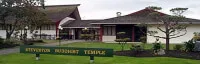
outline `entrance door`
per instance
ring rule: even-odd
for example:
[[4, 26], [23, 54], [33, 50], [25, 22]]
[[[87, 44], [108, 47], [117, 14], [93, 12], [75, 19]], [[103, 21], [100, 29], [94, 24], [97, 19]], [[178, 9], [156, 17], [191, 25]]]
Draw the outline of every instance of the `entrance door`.
[[146, 27], [139, 27], [135, 26], [134, 28], [135, 28], [134, 32], [135, 30], [134, 34], [135, 32], [135, 42], [141, 42], [141, 38], [143, 37], [144, 39], [144, 36], [146, 40], [146, 31], [147, 31]]

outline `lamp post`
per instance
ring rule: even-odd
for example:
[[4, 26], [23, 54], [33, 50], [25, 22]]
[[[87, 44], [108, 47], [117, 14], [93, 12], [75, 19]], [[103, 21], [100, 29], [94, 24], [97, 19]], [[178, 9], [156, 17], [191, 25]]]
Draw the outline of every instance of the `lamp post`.
[[59, 46], [61, 46], [61, 34], [60, 34], [63, 29], [60, 25], [58, 28], [59, 28]]

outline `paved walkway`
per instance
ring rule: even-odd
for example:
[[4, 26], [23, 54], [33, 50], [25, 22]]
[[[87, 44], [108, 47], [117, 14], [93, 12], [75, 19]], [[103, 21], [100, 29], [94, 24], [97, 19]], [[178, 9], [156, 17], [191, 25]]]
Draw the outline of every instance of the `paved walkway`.
[[[14, 47], [16, 48], [12, 48], [4, 49], [0, 50], [0, 55], [9, 54], [14, 53], [18, 53], [19, 51], [19, 47]], [[71, 40], [69, 41], [62, 41], [61, 44], [67, 44], [76, 42], [80, 42], [84, 40]], [[57, 43], [52, 43], [41, 45], [42, 46], [54, 46], [59, 45], [58, 41]]]

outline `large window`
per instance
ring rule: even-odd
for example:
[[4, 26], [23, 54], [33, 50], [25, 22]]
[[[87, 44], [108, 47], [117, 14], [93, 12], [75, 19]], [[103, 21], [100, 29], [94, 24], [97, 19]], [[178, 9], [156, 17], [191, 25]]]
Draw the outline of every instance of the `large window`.
[[116, 34], [116, 30], [115, 26], [104, 26], [103, 29], [103, 35], [106, 36], [115, 36]]
[[40, 28], [43, 30], [56, 30], [56, 25], [47, 24], [49, 25], [44, 25]]

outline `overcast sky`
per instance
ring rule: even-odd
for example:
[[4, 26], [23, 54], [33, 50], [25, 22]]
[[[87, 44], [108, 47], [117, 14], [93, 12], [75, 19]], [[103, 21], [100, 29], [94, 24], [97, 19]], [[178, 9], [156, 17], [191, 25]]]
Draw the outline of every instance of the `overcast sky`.
[[121, 12], [123, 16], [140, 10], [143, 9], [148, 6], [158, 6], [164, 8], [160, 11], [169, 14], [170, 14], [169, 10], [172, 8], [179, 7], [185, 7], [189, 8], [187, 12], [184, 13], [184, 17], [185, 16], [189, 18], [200, 19], [200, 0], [44, 0], [46, 1], [45, 4], [48, 5], [59, 5], [76, 4], [82, 4], [78, 7], [82, 19], [102, 19], [111, 18], [116, 16], [116, 12]]

